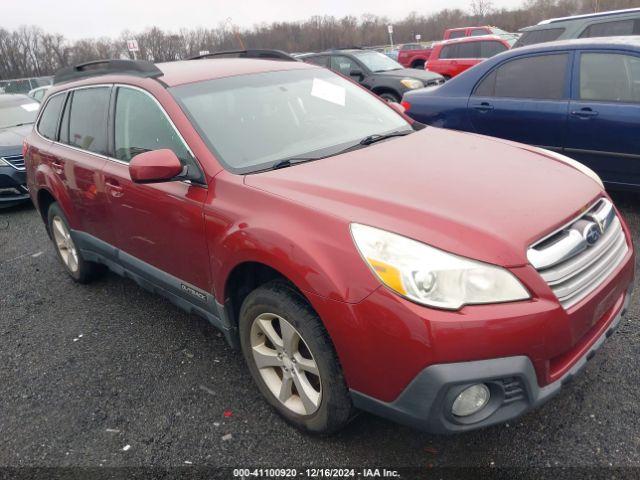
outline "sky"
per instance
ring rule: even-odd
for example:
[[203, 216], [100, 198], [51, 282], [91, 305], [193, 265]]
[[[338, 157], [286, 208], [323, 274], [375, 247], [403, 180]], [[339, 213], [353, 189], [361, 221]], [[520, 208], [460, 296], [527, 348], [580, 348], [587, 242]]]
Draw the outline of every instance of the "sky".
[[[447, 8], [470, 9], [471, 0], [236, 0], [230, 1], [210, 0], [2, 0], [0, 27], [11, 30], [23, 25], [37, 25], [49, 32], [61, 33], [66, 37], [72, 39], [106, 36], [117, 37], [124, 29], [138, 32], [155, 25], [169, 31], [177, 31], [181, 28], [214, 27], [230, 18], [232, 23], [241, 27], [248, 27], [265, 22], [302, 20], [314, 15], [360, 15], [370, 13], [399, 20], [414, 10], [420, 14], [428, 14]], [[493, 6], [511, 8], [522, 4], [524, 0], [492, 0]]]

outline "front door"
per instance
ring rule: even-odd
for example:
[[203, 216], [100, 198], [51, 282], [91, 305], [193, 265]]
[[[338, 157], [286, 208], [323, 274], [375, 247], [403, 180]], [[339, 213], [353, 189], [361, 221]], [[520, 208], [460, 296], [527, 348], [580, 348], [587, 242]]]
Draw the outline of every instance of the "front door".
[[482, 79], [469, 98], [468, 107], [468, 114], [474, 130], [481, 134], [503, 138], [558, 151], [562, 150], [565, 138], [570, 86], [569, 69], [570, 55], [566, 53], [519, 57], [500, 65]]
[[174, 181], [163, 183], [139, 184], [132, 182], [128, 168], [129, 161], [138, 153], [165, 148], [171, 149], [189, 169], [200, 169], [186, 144], [156, 100], [149, 94], [139, 89], [121, 86], [115, 89], [113, 124], [113, 159], [108, 159], [104, 167], [105, 185], [113, 226], [117, 233], [117, 246], [120, 250], [120, 262], [136, 273], [172, 290], [180, 296], [186, 296], [195, 301], [204, 300], [203, 295], [210, 291], [210, 263], [205, 238], [203, 208], [208, 192], [206, 185], [182, 181]]
[[581, 52], [574, 68], [573, 99], [570, 103], [566, 154], [587, 165], [595, 171], [609, 184], [620, 186], [640, 186], [640, 57], [631, 53], [603, 51], [601, 52]]

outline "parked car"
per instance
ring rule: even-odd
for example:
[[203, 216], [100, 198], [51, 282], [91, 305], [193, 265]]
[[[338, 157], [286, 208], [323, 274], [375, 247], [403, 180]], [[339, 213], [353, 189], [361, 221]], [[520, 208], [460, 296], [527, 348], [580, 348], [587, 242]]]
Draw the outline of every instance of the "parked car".
[[51, 87], [50, 85], [47, 85], [30, 90], [27, 95], [40, 103], [42, 102], [47, 92]]
[[486, 59], [512, 48], [509, 41], [496, 36], [484, 36], [482, 37], [468, 37], [460, 39], [450, 40], [435, 44], [432, 52], [424, 68], [430, 71], [441, 74], [446, 80], [456, 76]]
[[592, 171], [563, 157], [523, 145], [443, 129], [425, 128], [340, 75], [305, 63], [244, 58], [172, 62], [156, 65], [147, 62], [119, 61], [81, 65], [59, 72], [34, 129], [25, 142], [30, 192], [67, 273], [77, 282], [88, 282], [104, 265], [219, 326], [231, 345], [240, 348], [257, 387], [271, 405], [292, 424], [313, 432], [332, 432], [346, 424], [357, 407], [433, 432], [460, 432], [510, 420], [551, 398], [581, 369], [618, 325], [629, 303], [635, 260], [629, 230]]
[[492, 59], [443, 86], [441, 90], [405, 96], [408, 114], [421, 122], [447, 128], [475, 132], [544, 147], [563, 153], [595, 170], [610, 188], [640, 188], [640, 86], [640, 37], [618, 37], [554, 42], [511, 50]]
[[432, 46], [427, 47], [417, 43], [405, 44], [400, 47], [397, 60], [403, 67], [408, 68], [424, 69], [425, 64], [429, 57], [432, 51]]
[[436, 86], [444, 83], [444, 78], [437, 73], [422, 71], [414, 69], [407, 69], [387, 56], [371, 50], [347, 49], [343, 50], [336, 50], [300, 57], [303, 61], [328, 68], [349, 78], [375, 93], [385, 100], [391, 102], [400, 102], [403, 94], [408, 91], [429, 86]]
[[519, 47], [558, 40], [615, 36], [623, 36], [640, 35], [640, 8], [629, 9], [551, 19], [543, 21], [534, 26], [527, 27], [520, 30], [522, 35], [513, 47]]
[[25, 94], [25, 95], [31, 90], [41, 86], [50, 85], [52, 81], [52, 77], [48, 76], [43, 77], [39, 77], [4, 80], [0, 80], [0, 93]]
[[443, 38], [445, 40], [476, 36], [493, 35], [512, 35], [512, 34], [496, 27], [488, 26], [479, 26], [475, 27], [467, 27], [453, 28], [445, 30]]
[[32, 126], [36, 118], [39, 104], [25, 95], [17, 94], [0, 94], [0, 208], [4, 208], [29, 201], [29, 196], [26, 184], [26, 177], [24, 157], [22, 153], [23, 141], [26, 135], [32, 130]]

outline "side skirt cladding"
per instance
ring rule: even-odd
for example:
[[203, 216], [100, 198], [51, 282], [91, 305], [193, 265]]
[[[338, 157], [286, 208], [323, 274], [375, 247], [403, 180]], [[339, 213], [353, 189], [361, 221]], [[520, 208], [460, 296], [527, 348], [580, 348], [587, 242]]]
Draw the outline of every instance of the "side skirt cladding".
[[213, 295], [181, 280], [89, 234], [73, 230], [71, 234], [82, 255], [86, 260], [103, 264], [116, 274], [133, 280], [141, 287], [148, 291], [163, 296], [176, 306], [188, 313], [197, 315], [207, 320], [224, 334], [226, 340], [232, 348], [239, 349], [239, 343], [237, 330], [226, 314], [224, 306], [218, 303]]

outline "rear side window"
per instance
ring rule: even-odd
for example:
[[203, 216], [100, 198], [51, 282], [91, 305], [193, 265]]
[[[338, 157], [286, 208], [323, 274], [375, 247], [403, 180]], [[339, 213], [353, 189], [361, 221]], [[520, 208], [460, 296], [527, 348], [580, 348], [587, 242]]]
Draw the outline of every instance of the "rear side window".
[[137, 154], [160, 149], [171, 149], [183, 163], [192, 163], [191, 155], [166, 115], [153, 99], [141, 91], [129, 88], [119, 88], [117, 93], [115, 119], [115, 158], [128, 163]]
[[110, 95], [110, 87], [98, 87], [74, 90], [68, 102], [64, 112], [60, 136], [61, 141], [75, 147], [95, 153], [105, 155], [107, 154], [107, 118]]
[[628, 19], [630, 20], [623, 20], [599, 23], [590, 25], [584, 30], [580, 36], [580, 38], [600, 37], [611, 36], [623, 36], [640, 34], [640, 21], [638, 20]]
[[51, 140], [57, 140], [57, 135], [58, 123], [60, 115], [66, 96], [65, 94], [59, 94], [52, 97], [47, 103], [43, 111], [38, 124], [38, 132], [44, 137]]
[[443, 46], [440, 52], [439, 57], [440, 59], [444, 59], [457, 58], [457, 46], [459, 45], [445, 45], [447, 46]]
[[514, 60], [502, 65], [496, 69], [488, 76], [484, 78], [473, 94], [477, 96], [502, 97], [540, 99], [554, 100], [563, 98], [567, 68], [568, 54], [555, 54], [521, 58]]
[[565, 32], [565, 28], [554, 28], [552, 29], [546, 29], [524, 32], [514, 45], [514, 48], [548, 42], [556, 40]]
[[480, 43], [480, 58], [489, 58], [493, 56], [508, 50], [508, 49], [505, 45], [498, 41], [484, 41]]
[[580, 57], [580, 100], [620, 102], [640, 102], [640, 58], [628, 55], [609, 53], [583, 53]]

